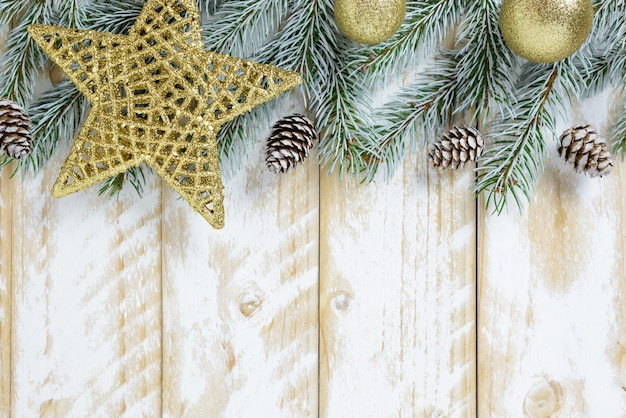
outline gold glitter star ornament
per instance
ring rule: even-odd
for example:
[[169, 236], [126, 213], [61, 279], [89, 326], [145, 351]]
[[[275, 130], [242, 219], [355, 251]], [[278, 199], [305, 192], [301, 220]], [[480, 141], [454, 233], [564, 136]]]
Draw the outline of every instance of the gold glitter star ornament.
[[60, 197], [86, 188], [144, 162], [150, 166], [216, 229], [224, 226], [223, 197], [216, 134], [222, 124], [283, 93], [301, 82], [301, 78], [297, 73], [204, 50], [198, 12], [195, 0], [148, 0], [128, 35], [123, 35], [42, 25], [31, 25], [28, 29], [31, 36], [88, 99], [92, 106], [52, 189], [53, 196]]

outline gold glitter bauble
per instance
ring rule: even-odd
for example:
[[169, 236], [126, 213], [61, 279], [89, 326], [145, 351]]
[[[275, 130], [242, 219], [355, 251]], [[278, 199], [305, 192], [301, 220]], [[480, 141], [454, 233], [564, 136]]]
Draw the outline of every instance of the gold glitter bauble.
[[224, 225], [223, 188], [215, 134], [224, 123], [277, 96], [301, 82], [301, 78], [297, 73], [204, 50], [201, 35], [200, 19], [195, 0], [148, 0], [128, 35], [121, 35], [43, 25], [30, 25], [28, 30], [32, 37], [86, 97], [92, 105], [52, 191], [54, 196], [59, 197], [81, 190], [145, 162], [152, 168], [216, 229]]
[[340, 30], [349, 38], [357, 42], [365, 44], [375, 44], [384, 41], [393, 35], [398, 29], [404, 20], [406, 5], [404, 0], [335, 0], [334, 5], [334, 15]]
[[591, 31], [593, 20], [593, 11], [592, 0], [503, 0], [500, 16], [500, 28], [505, 41], [514, 52], [527, 60], [539, 63], [549, 63], [559, 61], [569, 56], [578, 50], [583, 44]]

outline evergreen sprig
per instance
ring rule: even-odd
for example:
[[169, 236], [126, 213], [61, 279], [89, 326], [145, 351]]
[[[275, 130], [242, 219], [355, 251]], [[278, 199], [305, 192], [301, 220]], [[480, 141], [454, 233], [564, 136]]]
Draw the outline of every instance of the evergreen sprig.
[[319, 148], [320, 164], [327, 167], [329, 171], [360, 173], [365, 170], [371, 155], [371, 149], [363, 145], [371, 141], [371, 122], [367, 116], [369, 112], [368, 97], [365, 91], [354, 87], [364, 85], [362, 75], [349, 66], [349, 60], [355, 50], [355, 44], [340, 34], [334, 21], [331, 0], [294, 0], [289, 3], [288, 15], [276, 37], [265, 45], [253, 58], [259, 61], [268, 63], [300, 73], [304, 80], [302, 87], [306, 104], [321, 131]]
[[570, 98], [580, 92], [577, 83], [579, 75], [571, 58], [551, 65], [530, 63], [525, 66], [517, 87], [516, 95], [520, 98], [513, 109], [516, 118], [501, 117], [495, 120], [489, 136], [496, 140], [479, 160], [479, 173], [476, 192], [487, 192], [486, 202], [497, 213], [501, 213], [506, 206], [508, 196], [512, 196], [520, 210], [529, 199], [543, 169], [543, 162], [546, 146], [546, 134], [556, 138], [555, 126], [556, 122], [555, 113], [565, 113]]
[[626, 3], [622, 0], [596, 0], [594, 5], [595, 10], [592, 34], [578, 55], [586, 57], [584, 61], [578, 63], [583, 76], [581, 80], [585, 87], [584, 96], [592, 96], [608, 86], [623, 85], [626, 81]]
[[[615, 86], [623, 93], [626, 83], [626, 3], [622, 0], [594, 0], [594, 29], [585, 46], [571, 58], [552, 65], [524, 64], [506, 47], [499, 30], [499, 0], [408, 0], [405, 21], [393, 37], [375, 46], [361, 46], [341, 35], [333, 17], [333, 0], [197, 0], [202, 16], [203, 36], [206, 48], [300, 72], [305, 82], [299, 89], [309, 113], [316, 121], [320, 135], [319, 162], [331, 171], [351, 172], [371, 181], [381, 166], [391, 175], [409, 149], [424, 145], [462, 118], [471, 120], [493, 141], [479, 161], [477, 192], [485, 192], [496, 213], [504, 210], [509, 195], [521, 206], [531, 195], [541, 170], [548, 138], [555, 137], [555, 113], [564, 112], [572, 97], [581, 97]], [[33, 88], [38, 75], [51, 65], [27, 35], [26, 26], [31, 23], [45, 23], [126, 34], [143, 8], [144, 0], [0, 0], [0, 24], [13, 25], [0, 64], [0, 94], [27, 106], [34, 124], [35, 147], [32, 156], [18, 163], [18, 168], [38, 170], [49, 160], [61, 138], [73, 139], [88, 108], [84, 98], [67, 79], [33, 101]], [[249, 144], [259, 140], [259, 127], [268, 125], [270, 111], [278, 104], [268, 103], [225, 124], [217, 135], [223, 171], [231, 173], [237, 170]], [[371, 95], [391, 79], [418, 62], [426, 69], [395, 92], [390, 92], [387, 103], [372, 110]], [[139, 193], [145, 186], [144, 165], [103, 182], [101, 193], [116, 194], [128, 183]], [[626, 151], [626, 104], [622, 104], [612, 131], [616, 151]], [[9, 161], [3, 156], [0, 167]]]
[[9, 24], [13, 20], [18, 20], [24, 15], [24, 11], [29, 9], [30, 7], [34, 6], [38, 9], [44, 6], [41, 1], [39, 5], [33, 5], [31, 0], [0, 0], [0, 27]]
[[200, 10], [202, 17], [206, 19], [207, 17], [212, 15], [216, 13], [217, 9], [225, 0], [197, 0], [198, 9]]
[[203, 30], [203, 37], [205, 45], [211, 51], [223, 52], [238, 57], [248, 57], [264, 45], [267, 41], [278, 29], [287, 8], [287, 0], [265, 0], [260, 2], [256, 0], [240, 0], [221, 3], [214, 13], [202, 24]]
[[611, 137], [614, 141], [613, 150], [620, 153], [626, 153], [626, 95], [624, 95], [623, 89], [621, 93], [622, 99], [620, 103], [617, 114], [618, 114], [617, 121], [612, 128], [611, 133]]
[[[459, 46], [457, 71], [458, 85], [457, 93], [458, 101], [455, 107], [456, 114], [464, 114], [474, 109], [474, 114], [468, 119], [476, 119], [475, 123], [483, 127], [489, 118], [504, 113], [510, 116], [513, 103], [510, 93], [513, 89], [514, 81], [511, 75], [517, 73], [517, 61], [513, 53], [505, 44], [499, 29], [499, 10], [500, 2], [495, 0], [475, 0], [470, 3], [457, 35]], [[496, 107], [495, 111], [490, 112], [491, 107]]]
[[[27, 31], [27, 25], [36, 23], [51, 24], [52, 10], [47, 2], [29, 2], [30, 7], [24, 10], [19, 9], [23, 14], [19, 22], [10, 32], [6, 46], [6, 50], [0, 59], [0, 97], [10, 98], [24, 107], [32, 100], [33, 91], [38, 75], [42, 71], [47, 60], [45, 56], [30, 37]], [[10, 21], [11, 17], [7, 16], [9, 9], [5, 10], [0, 9], [0, 21]]]
[[22, 168], [29, 168], [36, 172], [47, 163], [57, 149], [59, 138], [63, 138], [69, 142], [75, 135], [82, 121], [86, 108], [86, 101], [83, 96], [69, 80], [64, 80], [40, 96], [38, 100], [31, 104], [27, 109], [30, 116], [33, 128], [32, 133], [34, 141], [34, 149], [27, 159], [20, 160], [18, 165]]
[[105, 2], [97, 2], [91, 5], [88, 11], [87, 18], [87, 28], [92, 30], [122, 34], [127, 33], [134, 23], [141, 11], [144, 3], [142, 0], [109, 0]]
[[451, 123], [455, 106], [458, 87], [457, 79], [458, 55], [456, 51], [444, 50], [414, 83], [404, 88], [389, 101], [375, 110], [375, 118], [378, 122], [374, 129], [376, 141], [375, 148], [378, 161], [373, 161], [368, 166], [367, 178], [372, 179], [378, 168], [379, 163], [385, 162], [388, 175], [394, 173], [410, 145], [416, 148], [419, 137], [423, 146], [428, 140], [439, 135], [445, 127]]
[[387, 82], [390, 77], [402, 71], [408, 66], [432, 54], [449, 34], [467, 7], [473, 0], [424, 0], [412, 1], [408, 0], [406, 4], [406, 15], [403, 23], [397, 33], [388, 40], [373, 46], [358, 48], [351, 65], [367, 74], [371, 82], [378, 86]]

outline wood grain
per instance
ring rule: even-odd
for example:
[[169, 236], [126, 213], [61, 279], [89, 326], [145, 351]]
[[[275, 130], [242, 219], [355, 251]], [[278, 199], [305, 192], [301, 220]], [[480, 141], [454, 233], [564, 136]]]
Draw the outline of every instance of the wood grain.
[[[0, 170], [0, 370], [2, 374], [0, 381], [0, 416], [5, 417], [10, 416], [11, 380], [11, 325], [12, 321], [11, 312], [12, 305], [11, 301], [12, 289], [12, 255], [11, 232], [12, 210], [12, 184], [10, 180], [10, 167], [6, 167], [4, 170]], [[8, 30], [8, 25], [2, 25], [0, 29], [0, 53], [4, 51]]]
[[98, 197], [96, 187], [61, 199], [51, 198], [50, 190], [63, 158], [69, 152], [66, 148], [58, 150], [58, 156], [39, 176], [27, 178], [19, 185], [12, 203], [14, 215], [11, 224], [13, 243], [13, 289], [12, 388], [11, 411], [13, 416], [156, 416], [160, 414], [161, 365], [160, 212], [160, 182], [150, 181], [144, 200], [130, 193], [117, 201]]
[[13, 185], [10, 179], [10, 167], [0, 172], [0, 369], [2, 373], [0, 380], [0, 416], [6, 417], [10, 416], [11, 396], [11, 328], [12, 318], [11, 313], [12, 305], [11, 301], [12, 291], [12, 231], [11, 227], [12, 219], [12, 207]]
[[[322, 417], [470, 417], [475, 415], [475, 203], [471, 192], [472, 172], [442, 173], [427, 168], [425, 154], [421, 153], [417, 156], [407, 157], [407, 162], [390, 183], [358, 185], [350, 178], [341, 182], [334, 176], [324, 177], [321, 184], [320, 315], [321, 320], [320, 405]], [[416, 165], [410, 161], [413, 157], [421, 161]]]
[[[624, 346], [626, 342], [626, 291], [624, 250], [626, 246], [626, 201], [623, 196], [626, 180], [622, 163], [618, 159], [613, 173], [602, 179], [591, 179], [574, 173], [556, 154], [555, 145], [550, 148], [550, 158], [531, 204], [523, 215], [513, 213], [499, 217], [482, 214], [479, 248], [481, 270], [479, 301], [479, 415], [492, 417], [623, 417], [626, 409]], [[576, 123], [591, 123], [601, 132], [608, 132], [606, 119], [608, 99], [605, 95], [583, 105], [581, 111], [573, 113], [571, 120], [560, 125], [559, 132]]]
[[[271, 174], [264, 166], [263, 137], [270, 133], [267, 126], [254, 133], [260, 138], [245, 160], [244, 170], [225, 183], [226, 227], [221, 230], [214, 230], [173, 193], [164, 193], [163, 325], [164, 341], [163, 389], [164, 415], [170, 417], [249, 417], [253, 416], [284, 417], [317, 417], [318, 375], [318, 270], [319, 178], [317, 161], [313, 158], [292, 172], [282, 176]], [[289, 115], [298, 107], [293, 107], [282, 112]]]

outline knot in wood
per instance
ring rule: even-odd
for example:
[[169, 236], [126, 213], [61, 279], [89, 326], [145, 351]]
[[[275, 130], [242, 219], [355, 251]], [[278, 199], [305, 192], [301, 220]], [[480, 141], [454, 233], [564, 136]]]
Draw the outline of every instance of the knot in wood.
[[439, 410], [436, 410], [431, 414], [430, 418], [443, 418], [444, 416], [444, 415], [443, 411]]
[[241, 296], [239, 302], [239, 309], [242, 314], [248, 318], [253, 316], [261, 306], [263, 302], [263, 296], [259, 292], [253, 291], [248, 291]]
[[350, 305], [350, 294], [345, 291], [338, 291], [335, 295], [332, 300], [332, 305], [334, 309], [340, 312], [344, 312], [348, 310]]
[[534, 386], [530, 389], [525, 398], [524, 407], [525, 416], [532, 418], [550, 418], [556, 416], [555, 414], [560, 410], [561, 405], [562, 389], [558, 383], [545, 378], [536, 379]]

